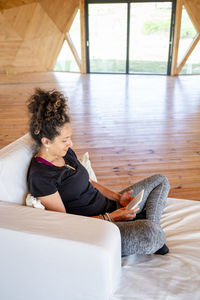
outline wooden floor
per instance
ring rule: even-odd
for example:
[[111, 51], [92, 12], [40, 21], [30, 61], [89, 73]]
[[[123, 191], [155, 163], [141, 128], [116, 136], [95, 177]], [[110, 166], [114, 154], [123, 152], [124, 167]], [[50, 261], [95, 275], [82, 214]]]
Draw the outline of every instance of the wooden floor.
[[158, 172], [168, 176], [171, 186], [170, 197], [200, 200], [200, 76], [183, 76], [175, 77], [157, 76], [109, 75], [97, 74], [87, 75], [60, 73], [40, 73], [36, 74], [15, 75], [11, 76], [0, 75], [0, 148], [15, 140], [27, 132], [28, 128], [28, 117], [26, 109], [26, 99], [33, 92], [35, 87], [40, 87], [46, 89], [56, 88], [64, 92], [68, 96], [72, 122], [74, 146], [78, 156], [89, 150], [89, 152], [93, 167], [100, 182], [116, 191], [120, 190], [145, 177]]

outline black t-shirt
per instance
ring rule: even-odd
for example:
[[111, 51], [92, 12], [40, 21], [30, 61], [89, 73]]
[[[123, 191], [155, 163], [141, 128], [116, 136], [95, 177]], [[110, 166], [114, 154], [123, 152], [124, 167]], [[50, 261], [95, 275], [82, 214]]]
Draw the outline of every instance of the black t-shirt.
[[73, 150], [70, 147], [69, 149], [64, 157], [65, 162], [76, 169], [74, 170], [66, 166], [60, 167], [47, 165], [39, 162], [33, 157], [30, 164], [27, 176], [28, 186], [31, 195], [37, 198], [38, 197], [46, 196], [54, 193], [58, 191], [65, 207], [67, 213], [78, 214], [76, 215], [92, 216], [105, 213], [106, 212], [110, 212], [116, 209], [116, 205], [115, 201], [110, 200], [105, 197], [96, 189], [92, 185], [89, 181], [89, 174], [85, 168], [78, 160]]

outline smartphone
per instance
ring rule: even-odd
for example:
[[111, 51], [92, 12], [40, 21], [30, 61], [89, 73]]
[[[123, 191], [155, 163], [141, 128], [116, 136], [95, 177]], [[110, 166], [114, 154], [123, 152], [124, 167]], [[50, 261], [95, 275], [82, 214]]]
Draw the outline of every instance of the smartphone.
[[138, 206], [138, 204], [142, 201], [144, 192], [144, 190], [141, 191], [141, 192], [137, 194], [134, 198], [126, 207], [126, 209], [130, 210], [133, 209]]

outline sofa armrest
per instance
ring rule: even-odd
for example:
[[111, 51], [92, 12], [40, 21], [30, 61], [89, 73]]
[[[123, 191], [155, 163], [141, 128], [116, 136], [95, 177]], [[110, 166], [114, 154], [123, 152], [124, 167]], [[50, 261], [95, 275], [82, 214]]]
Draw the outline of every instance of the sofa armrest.
[[61, 213], [39, 210], [11, 203], [0, 201], [0, 238], [1, 242], [0, 253], [1, 266], [0, 279], [1, 285], [0, 294], [0, 298], [5, 300], [10, 299], [44, 299], [52, 300], [81, 299], [107, 299], [114, 289], [118, 280], [121, 266], [121, 243], [119, 230], [114, 224], [97, 219]]

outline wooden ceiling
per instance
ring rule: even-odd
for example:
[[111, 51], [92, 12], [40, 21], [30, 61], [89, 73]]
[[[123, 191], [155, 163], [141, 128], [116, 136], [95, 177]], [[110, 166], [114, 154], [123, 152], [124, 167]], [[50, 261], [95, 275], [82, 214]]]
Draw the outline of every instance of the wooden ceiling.
[[57, 1], [41, 0], [36, 1], [28, 0], [14, 0], [4, 1], [0, 0], [0, 73], [10, 73], [47, 71], [52, 70], [56, 59], [62, 46], [66, 32], [71, 25], [79, 4], [79, 0], [55, 0]]
[[13, 8], [14, 7], [23, 5], [28, 4], [35, 2], [39, 2], [36, 0], [0, 0], [0, 10]]
[[184, 0], [183, 3], [193, 24], [198, 32], [200, 33], [200, 1], [198, 0]]

